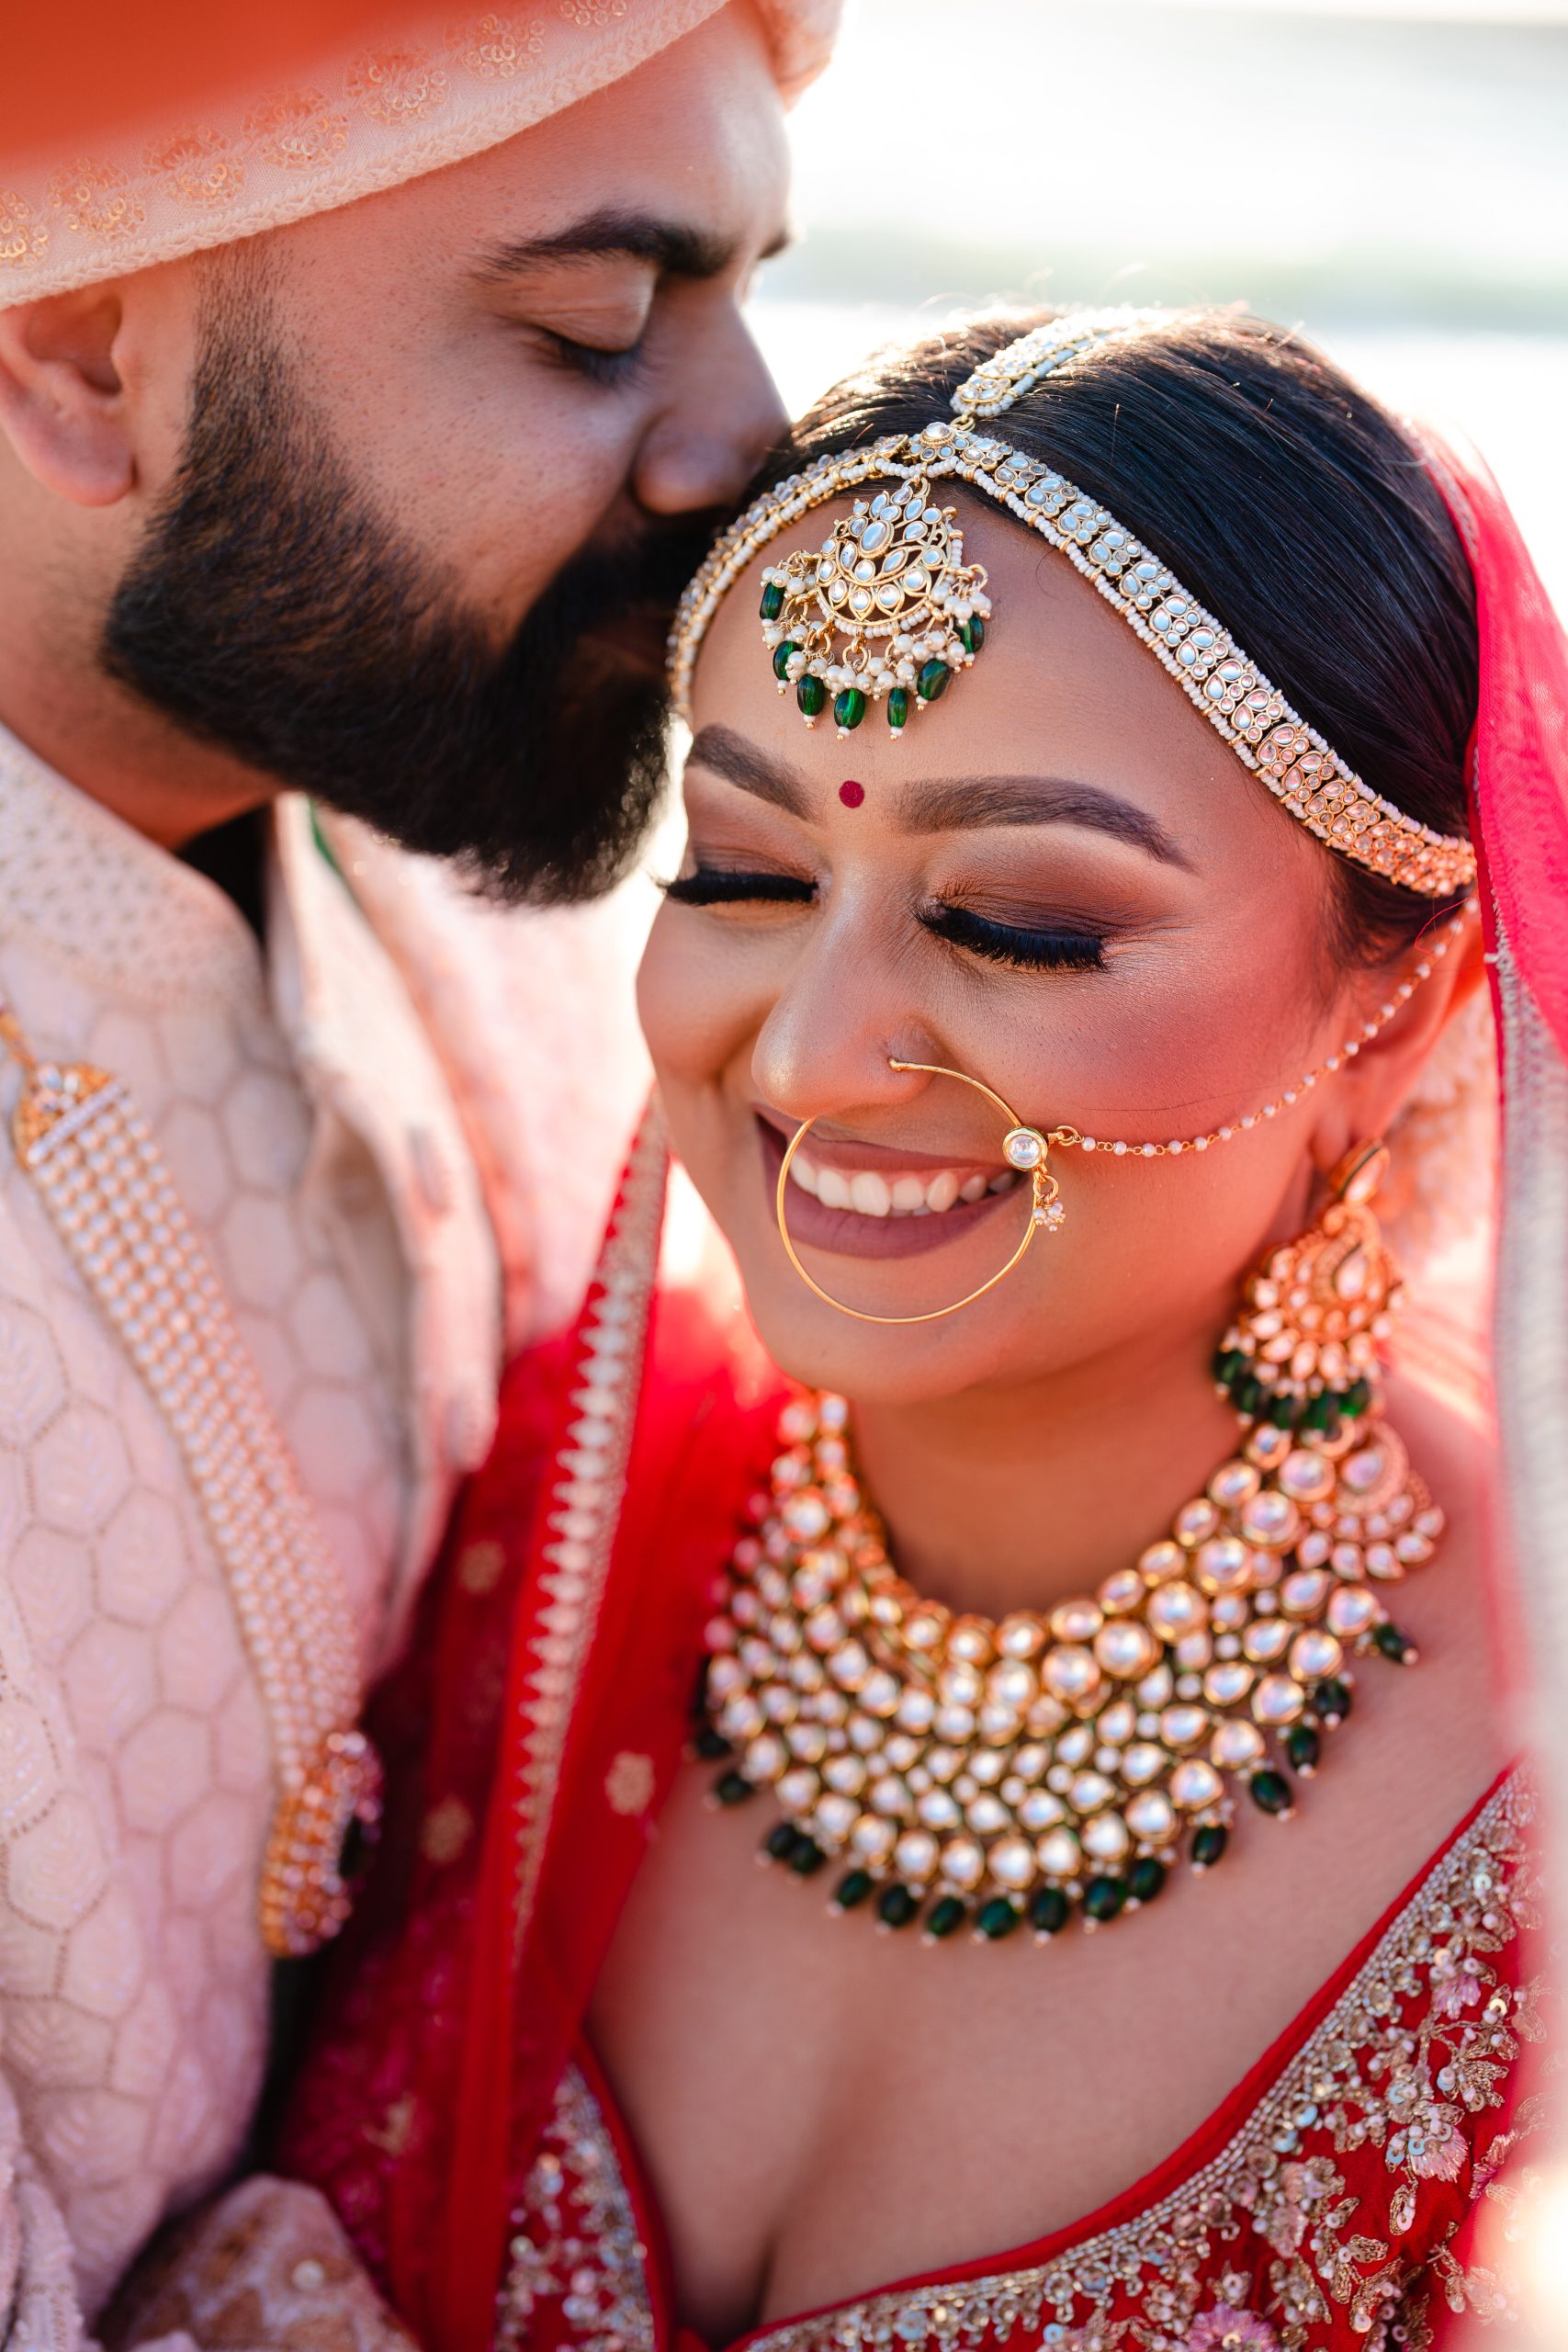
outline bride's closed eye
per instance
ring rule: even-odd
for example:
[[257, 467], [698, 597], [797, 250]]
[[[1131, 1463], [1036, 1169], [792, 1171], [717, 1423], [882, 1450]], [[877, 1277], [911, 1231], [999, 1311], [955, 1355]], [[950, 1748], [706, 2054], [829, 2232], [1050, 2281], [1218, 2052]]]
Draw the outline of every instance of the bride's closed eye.
[[[1005, 924], [966, 907], [938, 901], [920, 908], [917, 920], [931, 936], [987, 961], [1021, 969], [1088, 971], [1103, 968], [1104, 934], [1086, 925], [1052, 927]], [[753, 905], [806, 905], [816, 898], [816, 885], [806, 877], [779, 872], [700, 866], [661, 886], [667, 898], [681, 905], [711, 909]]]

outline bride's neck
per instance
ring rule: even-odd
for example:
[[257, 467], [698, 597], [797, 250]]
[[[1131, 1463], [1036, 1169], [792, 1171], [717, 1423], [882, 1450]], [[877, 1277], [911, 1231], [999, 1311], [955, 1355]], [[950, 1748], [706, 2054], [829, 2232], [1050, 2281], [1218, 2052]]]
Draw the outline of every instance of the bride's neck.
[[1214, 1395], [1189, 1334], [1165, 1347], [1116, 1353], [1033, 1384], [972, 1391], [927, 1404], [854, 1408], [858, 1468], [887, 1529], [890, 1550], [899, 1571], [923, 1593], [956, 1608], [996, 1616], [1019, 1607], [1047, 1609], [1133, 1562], [1237, 1446], [1235, 1411]]

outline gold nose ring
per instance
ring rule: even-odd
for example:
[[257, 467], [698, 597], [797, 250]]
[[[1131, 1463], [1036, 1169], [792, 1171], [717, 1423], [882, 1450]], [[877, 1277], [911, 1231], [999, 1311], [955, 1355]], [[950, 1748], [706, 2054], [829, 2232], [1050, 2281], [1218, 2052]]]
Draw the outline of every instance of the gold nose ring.
[[1021, 1239], [1003, 1266], [977, 1287], [950, 1305], [917, 1314], [880, 1315], [855, 1309], [826, 1291], [803, 1264], [788, 1229], [786, 1200], [790, 1170], [797, 1151], [820, 1114], [814, 1114], [800, 1125], [785, 1148], [775, 1191], [775, 1211], [781, 1239], [792, 1267], [818, 1299], [855, 1319], [880, 1325], [915, 1325], [941, 1319], [977, 1301], [999, 1284], [1022, 1261], [1037, 1232], [1055, 1230], [1065, 1220], [1057, 1181], [1047, 1164], [1050, 1148], [1077, 1143], [1077, 1130], [1064, 1125], [1047, 1132], [1025, 1124], [1007, 1101], [987, 1083], [951, 1068], [889, 1057], [890, 1069], [950, 1078], [983, 1095], [1009, 1124], [1001, 1149], [1009, 1167], [1031, 1179], [1031, 1206]]

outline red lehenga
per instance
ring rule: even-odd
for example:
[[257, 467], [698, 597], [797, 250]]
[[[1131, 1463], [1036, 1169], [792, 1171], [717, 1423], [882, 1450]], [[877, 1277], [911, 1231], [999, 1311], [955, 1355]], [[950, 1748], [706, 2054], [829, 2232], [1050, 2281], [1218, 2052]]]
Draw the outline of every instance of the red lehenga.
[[[383, 1741], [423, 1749], [417, 1857], [365, 1922], [344, 1998], [326, 2020], [291, 2124], [286, 2165], [326, 2189], [364, 2256], [423, 2343], [444, 2352], [525, 2346], [552, 2352], [700, 2352], [671, 2310], [660, 2221], [645, 2175], [583, 2035], [582, 2015], [616, 1915], [682, 1750], [715, 1582], [771, 1455], [782, 1385], [739, 1320], [654, 1277], [664, 1154], [654, 1126], [639, 1141], [584, 1323], [567, 1349], [513, 1375], [493, 1463], [469, 1493], [414, 1662], [391, 1697]], [[743, 2352], [920, 2352], [1012, 2342], [1071, 2352], [1322, 2352], [1438, 2343], [1450, 2312], [1500, 2309], [1507, 2290], [1476, 2242], [1479, 2210], [1507, 2217], [1511, 2157], [1536, 2117], [1526, 2078], [1542, 1961], [1523, 1780], [1500, 1782], [1207, 2124], [1112, 2205], [1042, 2241], [756, 2330]]]

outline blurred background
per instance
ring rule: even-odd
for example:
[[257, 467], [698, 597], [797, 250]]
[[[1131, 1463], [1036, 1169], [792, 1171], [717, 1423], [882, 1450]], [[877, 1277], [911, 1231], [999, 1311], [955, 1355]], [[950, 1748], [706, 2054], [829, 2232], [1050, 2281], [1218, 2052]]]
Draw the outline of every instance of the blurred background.
[[848, 31], [834, 71], [801, 102], [794, 121], [798, 244], [764, 275], [755, 321], [787, 401], [797, 409], [875, 344], [918, 334], [992, 300], [1104, 303], [1237, 300], [1305, 331], [1394, 407], [1461, 424], [1487, 456], [1512, 501], [1561, 612], [1568, 602], [1568, 0], [850, 0]]

